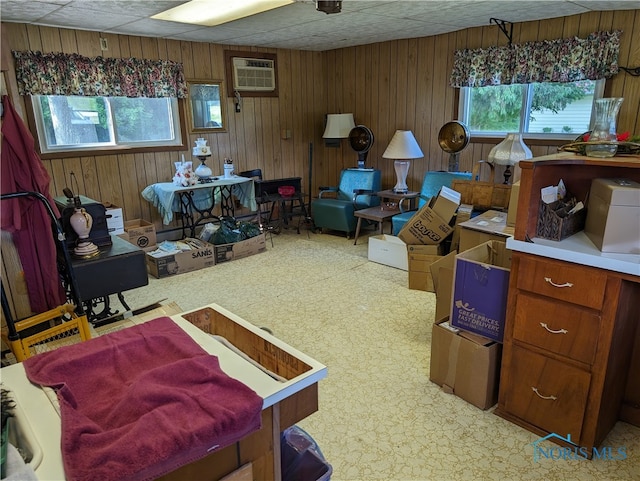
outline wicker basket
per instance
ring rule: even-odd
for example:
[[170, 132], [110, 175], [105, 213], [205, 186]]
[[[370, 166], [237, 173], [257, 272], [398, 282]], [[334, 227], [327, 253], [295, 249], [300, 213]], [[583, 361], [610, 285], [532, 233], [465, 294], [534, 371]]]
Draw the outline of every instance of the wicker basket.
[[586, 218], [586, 207], [575, 213], [564, 216], [559, 215], [558, 212], [567, 203], [559, 199], [558, 201], [548, 204], [540, 200], [539, 212], [537, 224], [536, 235], [542, 238], [559, 241], [579, 232], [584, 229]]

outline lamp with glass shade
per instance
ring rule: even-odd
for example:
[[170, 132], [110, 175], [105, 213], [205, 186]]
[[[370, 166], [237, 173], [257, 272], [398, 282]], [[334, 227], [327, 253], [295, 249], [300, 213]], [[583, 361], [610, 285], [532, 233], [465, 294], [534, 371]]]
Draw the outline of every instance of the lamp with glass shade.
[[407, 193], [409, 190], [406, 181], [410, 165], [410, 160], [425, 157], [417, 142], [413, 134], [410, 130], [397, 130], [391, 140], [382, 157], [388, 159], [394, 159], [394, 167], [398, 181], [393, 189], [394, 193]]
[[512, 174], [510, 169], [512, 165], [516, 165], [519, 161], [532, 158], [532, 152], [524, 142], [520, 133], [508, 133], [506, 138], [501, 142], [492, 148], [488, 156], [488, 161], [493, 164], [506, 166], [504, 173], [504, 180], [503, 184], [509, 184], [509, 180]]

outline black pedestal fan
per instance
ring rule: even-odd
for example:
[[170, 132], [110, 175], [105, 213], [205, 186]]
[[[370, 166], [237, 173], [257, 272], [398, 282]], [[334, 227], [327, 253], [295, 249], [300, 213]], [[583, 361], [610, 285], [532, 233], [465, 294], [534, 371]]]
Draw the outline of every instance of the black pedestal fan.
[[448, 169], [449, 172], [457, 172], [459, 169], [459, 162], [458, 157], [460, 152], [468, 145], [470, 137], [469, 131], [464, 123], [457, 121], [452, 121], [443, 125], [438, 134], [438, 141], [442, 150], [450, 154], [450, 157]]

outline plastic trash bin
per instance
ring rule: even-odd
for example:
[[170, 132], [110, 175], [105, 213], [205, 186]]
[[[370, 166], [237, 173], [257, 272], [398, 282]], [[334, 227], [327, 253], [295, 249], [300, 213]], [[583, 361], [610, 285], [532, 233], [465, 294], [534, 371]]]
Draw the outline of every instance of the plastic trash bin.
[[317, 444], [309, 434], [297, 426], [292, 426], [284, 431], [281, 436], [282, 481], [329, 481], [332, 473], [332, 467], [326, 460]]

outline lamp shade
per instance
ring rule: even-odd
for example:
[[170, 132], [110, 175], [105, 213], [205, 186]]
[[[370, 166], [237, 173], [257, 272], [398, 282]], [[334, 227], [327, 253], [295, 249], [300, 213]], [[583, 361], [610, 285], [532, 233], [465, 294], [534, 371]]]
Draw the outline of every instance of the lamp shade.
[[407, 130], [397, 130], [391, 140], [386, 150], [382, 155], [383, 158], [392, 159], [415, 159], [424, 157], [424, 155], [411, 131]]
[[354, 118], [352, 112], [347, 114], [328, 114], [326, 126], [323, 136], [323, 138], [331, 139], [348, 138], [350, 132], [355, 126]]
[[505, 139], [490, 150], [488, 157], [488, 161], [497, 165], [505, 165], [512, 166], [516, 164], [521, 160], [532, 158], [532, 153], [523, 140], [521, 134], [517, 133], [509, 133]]

